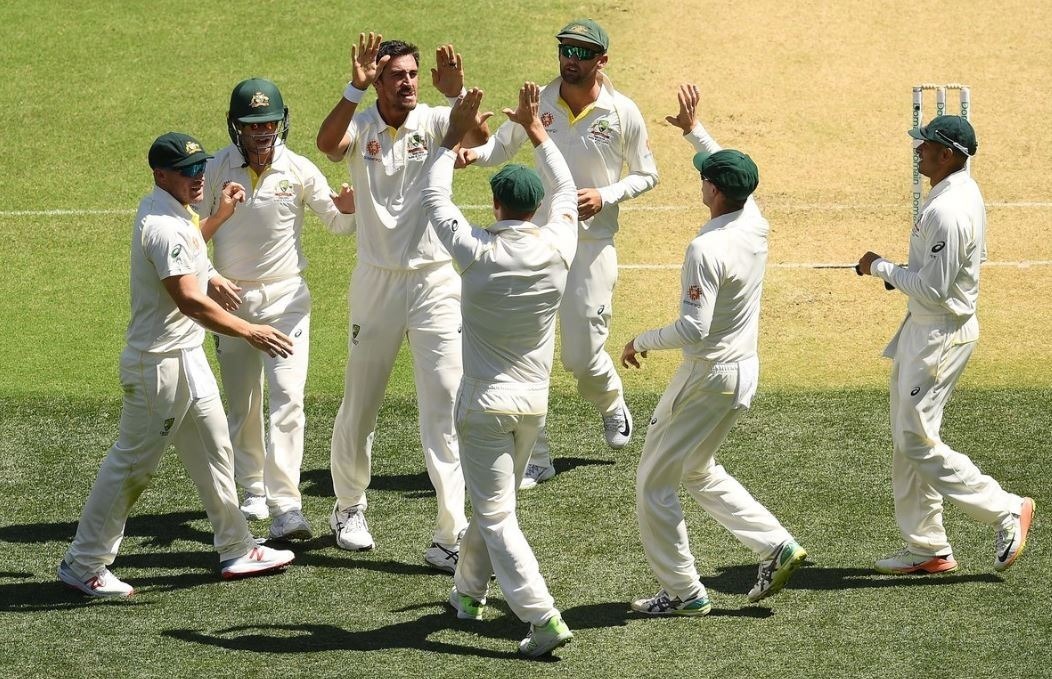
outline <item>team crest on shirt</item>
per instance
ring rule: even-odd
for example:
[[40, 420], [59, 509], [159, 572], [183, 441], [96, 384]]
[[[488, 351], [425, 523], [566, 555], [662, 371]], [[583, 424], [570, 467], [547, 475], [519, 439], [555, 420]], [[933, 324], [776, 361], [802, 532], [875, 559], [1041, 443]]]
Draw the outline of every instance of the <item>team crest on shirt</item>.
[[613, 136], [613, 129], [609, 122], [606, 118], [600, 118], [591, 124], [588, 131], [589, 138], [598, 143], [609, 144]]
[[281, 179], [279, 182], [275, 190], [275, 198], [286, 200], [296, 197], [290, 181], [286, 179]]
[[688, 297], [693, 301], [697, 301], [701, 298], [702, 292], [700, 286], [696, 285], [691, 285], [688, 289]]
[[381, 148], [380, 142], [376, 139], [372, 139], [365, 145], [365, 158], [369, 160], [380, 160]]
[[554, 123], [554, 116], [550, 111], [546, 111], [540, 115], [540, 120], [543, 126], [546, 130], [551, 127]]
[[412, 133], [408, 138], [406, 144], [406, 153], [409, 158], [413, 160], [420, 160], [424, 158], [428, 155], [428, 148], [426, 140], [420, 133]]

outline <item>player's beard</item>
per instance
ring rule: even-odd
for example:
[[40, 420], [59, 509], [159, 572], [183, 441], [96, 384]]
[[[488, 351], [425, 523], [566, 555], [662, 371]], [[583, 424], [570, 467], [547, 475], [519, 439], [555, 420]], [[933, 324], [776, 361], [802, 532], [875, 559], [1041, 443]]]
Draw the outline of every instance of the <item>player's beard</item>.
[[584, 74], [579, 66], [574, 67], [571, 63], [561, 66], [560, 75], [563, 81], [569, 84], [574, 85], [581, 84], [584, 80]]

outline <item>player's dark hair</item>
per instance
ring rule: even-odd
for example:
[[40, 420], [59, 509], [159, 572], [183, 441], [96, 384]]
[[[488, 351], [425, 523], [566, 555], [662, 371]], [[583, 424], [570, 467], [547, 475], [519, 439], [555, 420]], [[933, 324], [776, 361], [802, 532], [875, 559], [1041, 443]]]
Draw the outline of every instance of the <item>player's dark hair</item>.
[[415, 45], [401, 41], [395, 40], [381, 42], [378, 50], [376, 59], [378, 63], [382, 57], [387, 56], [394, 58], [407, 55], [412, 55], [418, 66], [420, 61], [420, 54], [418, 49]]

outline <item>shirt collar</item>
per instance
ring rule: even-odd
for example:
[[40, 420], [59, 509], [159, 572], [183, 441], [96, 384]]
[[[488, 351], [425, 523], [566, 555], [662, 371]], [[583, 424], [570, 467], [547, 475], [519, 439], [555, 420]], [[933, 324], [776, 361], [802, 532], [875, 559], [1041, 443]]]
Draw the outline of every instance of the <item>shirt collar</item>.
[[952, 187], [963, 183], [969, 179], [970, 175], [967, 166], [958, 171], [950, 174], [934, 186], [933, 186], [926, 199], [926, 202], [929, 202], [936, 197], [947, 191]]
[[178, 217], [190, 223], [191, 217], [184, 204], [175, 199], [171, 194], [159, 186], [155, 185], [153, 191], [152, 196], [160, 205], [168, 215]]
[[[420, 128], [420, 108], [424, 105], [418, 103], [417, 107], [410, 111], [405, 121], [398, 130], [415, 131]], [[369, 113], [372, 117], [374, 123], [378, 128], [382, 130], [390, 127], [380, 114], [378, 105], [374, 104], [369, 110]]]

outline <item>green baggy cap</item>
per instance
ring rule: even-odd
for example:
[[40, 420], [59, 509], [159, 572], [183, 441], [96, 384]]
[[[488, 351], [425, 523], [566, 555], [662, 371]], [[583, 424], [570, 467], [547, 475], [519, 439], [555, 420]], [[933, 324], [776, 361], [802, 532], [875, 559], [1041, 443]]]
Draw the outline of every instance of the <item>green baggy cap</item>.
[[758, 168], [748, 155], [734, 149], [724, 149], [711, 154], [700, 152], [694, 155], [693, 164], [702, 176], [714, 184], [725, 194], [733, 200], [744, 200], [755, 191], [759, 181]]
[[540, 204], [544, 196], [544, 189], [540, 178], [535, 170], [520, 164], [507, 164], [489, 180], [493, 195], [502, 205], [512, 211], [525, 214], [534, 212]]
[[557, 39], [571, 38], [596, 45], [600, 48], [602, 52], [607, 52], [609, 45], [609, 37], [605, 30], [595, 21], [591, 19], [577, 19], [564, 26], [557, 35]]
[[953, 148], [970, 157], [976, 154], [977, 148], [977, 142], [974, 130], [971, 124], [964, 117], [953, 115], [943, 115], [932, 119], [928, 125], [907, 131], [909, 135], [915, 139], [930, 141], [948, 147]]
[[274, 122], [282, 120], [286, 114], [282, 96], [276, 84], [269, 80], [261, 78], [252, 78], [240, 82], [232, 91], [229, 110], [231, 118], [241, 123], [253, 123]]
[[187, 134], [176, 132], [169, 132], [158, 137], [151, 145], [148, 156], [149, 165], [152, 169], [161, 168], [179, 168], [197, 163], [214, 157], [207, 153], [199, 141]]

